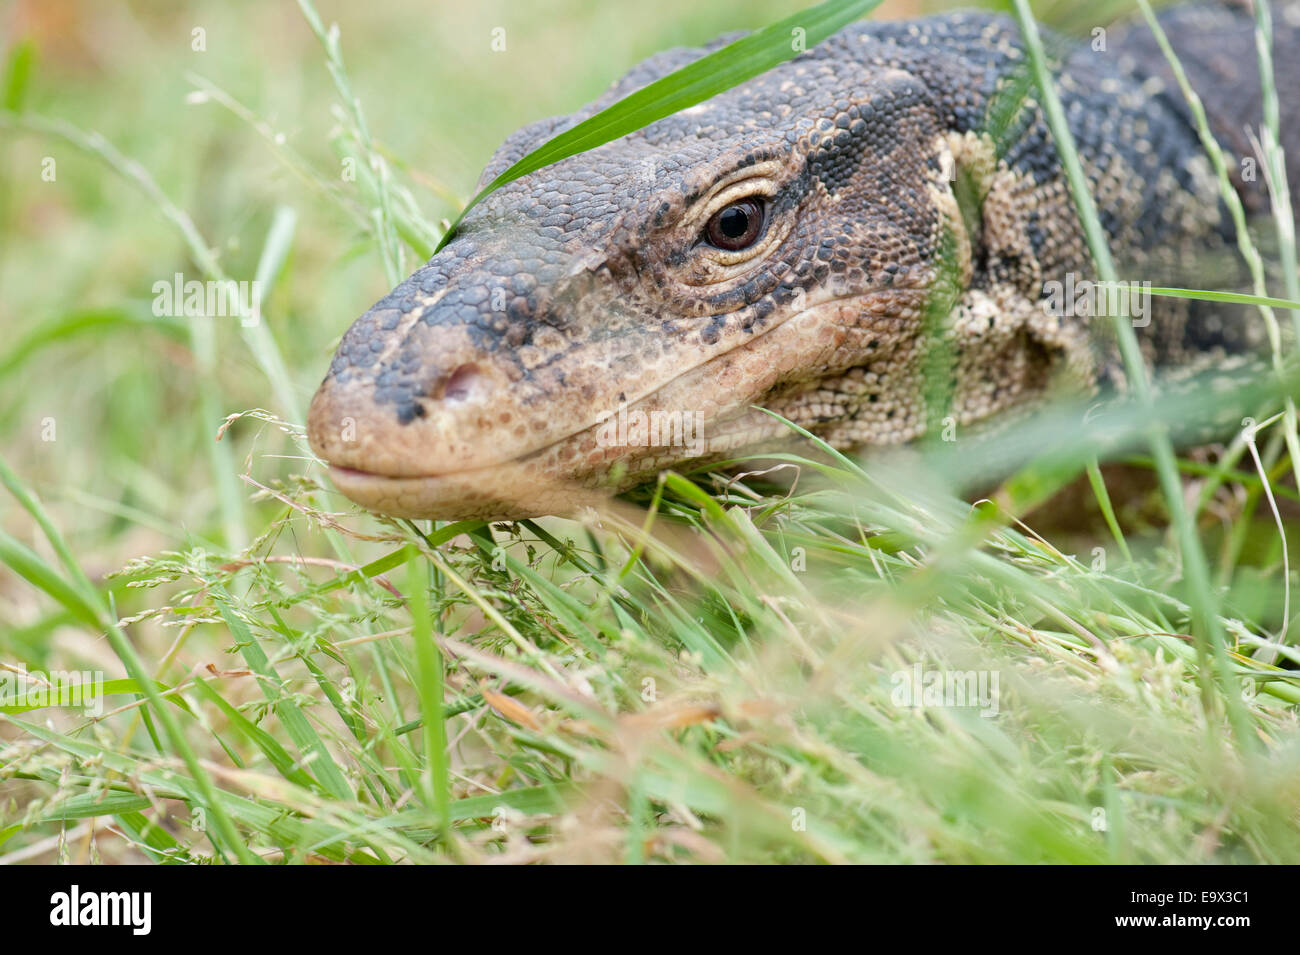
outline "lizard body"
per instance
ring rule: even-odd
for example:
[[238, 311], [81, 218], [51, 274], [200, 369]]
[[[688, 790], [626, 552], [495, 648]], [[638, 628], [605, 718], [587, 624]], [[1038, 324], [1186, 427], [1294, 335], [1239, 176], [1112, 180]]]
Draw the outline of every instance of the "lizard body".
[[[788, 437], [787, 427], [752, 406], [769, 408], [841, 448], [903, 443], [923, 435], [942, 415], [965, 427], [1022, 407], [1058, 388], [1090, 390], [1123, 383], [1113, 344], [1084, 310], [1043, 307], [1059, 286], [1091, 277], [1091, 261], [1050, 132], [1041, 114], [1015, 22], [989, 13], [953, 13], [921, 20], [855, 25], [747, 83], [606, 145], [539, 170], [496, 190], [468, 214], [452, 242], [351, 326], [311, 406], [308, 435], [340, 490], [365, 507], [399, 516], [500, 519], [567, 512], [598, 490], [630, 487], [667, 467], [763, 450]], [[1233, 248], [1234, 232], [1186, 105], [1144, 24], [1115, 30], [1104, 45], [1055, 41], [1057, 87], [1122, 278], [1171, 285], [1197, 278], [1193, 260]], [[1161, 19], [1206, 105], [1212, 128], [1233, 162], [1250, 151], [1245, 126], [1259, 126], [1260, 96], [1251, 14], [1228, 5], [1176, 8]], [[1145, 355], [1156, 368], [1251, 350], [1260, 331], [1241, 316], [1183, 301], [1164, 301], [1140, 334]], [[724, 41], [699, 50], [673, 50], [645, 61], [584, 110], [525, 127], [505, 141], [482, 175], [485, 184], [537, 145]], [[1278, 69], [1300, 48], [1300, 7], [1274, 6]], [[1283, 123], [1291, 183], [1300, 182], [1300, 123]], [[1268, 207], [1263, 181], [1237, 175], [1234, 183], [1250, 210]]]

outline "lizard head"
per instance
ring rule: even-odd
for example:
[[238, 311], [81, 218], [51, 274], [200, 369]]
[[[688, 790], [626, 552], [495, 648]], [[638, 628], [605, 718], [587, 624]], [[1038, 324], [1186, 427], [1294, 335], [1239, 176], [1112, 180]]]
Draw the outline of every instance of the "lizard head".
[[[346, 334], [309, 411], [309, 438], [341, 492], [371, 510], [408, 517], [501, 519], [572, 511], [594, 488], [624, 488], [686, 462], [730, 457], [767, 447], [790, 429], [753, 406], [770, 409], [840, 444], [907, 441], [924, 427], [914, 378], [918, 339], [940, 239], [955, 219], [944, 140], [923, 78], [887, 64], [857, 63], [843, 49], [862, 36], [847, 32], [737, 88], [610, 143], [536, 171], [495, 191], [471, 211], [446, 247], [356, 321]], [[526, 127], [507, 140], [482, 175], [485, 183], [548, 138], [702, 52], [674, 51], [642, 64], [601, 99], [577, 114]]]

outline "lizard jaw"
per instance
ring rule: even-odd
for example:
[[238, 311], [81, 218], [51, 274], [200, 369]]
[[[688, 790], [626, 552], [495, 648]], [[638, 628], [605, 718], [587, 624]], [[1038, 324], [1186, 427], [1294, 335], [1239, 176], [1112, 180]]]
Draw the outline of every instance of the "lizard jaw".
[[333, 465], [328, 472], [335, 487], [353, 502], [371, 511], [402, 518], [421, 519], [425, 518], [467, 520], [513, 520], [555, 514], [571, 514], [585, 505], [595, 505], [605, 496], [598, 490], [543, 481], [520, 460], [505, 464], [442, 475], [421, 477], [392, 477]]

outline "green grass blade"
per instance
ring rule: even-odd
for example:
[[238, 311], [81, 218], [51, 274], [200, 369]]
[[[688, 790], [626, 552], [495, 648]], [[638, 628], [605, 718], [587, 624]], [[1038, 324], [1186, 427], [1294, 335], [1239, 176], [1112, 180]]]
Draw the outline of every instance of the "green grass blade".
[[[711, 98], [774, 67], [816, 44], [874, 9], [883, 0], [829, 0], [762, 28], [653, 82], [548, 141], [513, 164], [477, 194], [454, 221], [438, 245], [439, 250], [446, 245], [469, 210], [496, 189], [523, 176], [568, 157], [584, 152], [633, 132], [652, 123]], [[795, 30], [802, 30], [802, 44], [793, 43]]]
[[315, 789], [323, 793], [325, 789], [302, 768], [295, 765], [294, 759], [271, 735], [254, 724], [228, 702], [203, 678], [195, 678], [194, 688], [198, 694], [213, 703], [226, 717], [233, 727], [256, 745], [276, 769], [288, 780], [306, 789]]
[[76, 337], [92, 333], [121, 332], [139, 334], [159, 334], [172, 341], [183, 341], [186, 337], [186, 330], [181, 320], [170, 317], [154, 317], [146, 307], [116, 307], [79, 310], [42, 322], [10, 348], [0, 359], [0, 378], [14, 372], [41, 350], [54, 345], [61, 345]]
[[[76, 705], [84, 706], [104, 697], [118, 695], [143, 695], [143, 691], [134, 679], [124, 678], [104, 681], [101, 688], [101, 695], [90, 699]], [[173, 688], [164, 683], [155, 681], [155, 687], [166, 699], [188, 714], [193, 715], [188, 704], [180, 697], [172, 693]], [[49, 702], [42, 704], [0, 705], [0, 713], [15, 714], [48, 707], [62, 705], [56, 702]], [[85, 687], [96, 688], [93, 683], [81, 685]]]
[[96, 612], [79, 589], [70, 584], [36, 553], [4, 531], [0, 531], [0, 562], [60, 604], [80, 622], [95, 631], [101, 630], [101, 623]]
[[24, 107], [35, 63], [36, 49], [35, 43], [29, 39], [25, 39], [13, 45], [5, 69], [2, 101], [4, 109], [14, 112], [20, 112]]
[[249, 325], [241, 324], [241, 329], [250, 349], [273, 388], [285, 415], [293, 422], [305, 421], [300, 401], [294, 391], [292, 379], [284, 362], [279, 348], [266, 322], [266, 301], [274, 287], [292, 248], [297, 219], [296, 214], [290, 207], [280, 206], [276, 210], [259, 259], [254, 280], [262, 292], [261, 314], [255, 322]]
[[[1173, 446], [1165, 430], [1152, 430], [1148, 436], [1164, 495], [1177, 535], [1192, 596], [1196, 623], [1194, 635], [1200, 651], [1203, 693], [1207, 706], [1212, 704], [1211, 687], [1216, 680], [1237, 740], [1240, 746], [1255, 749], [1257, 744], [1232, 681], [1225, 650], [1226, 639], [1202, 546], [1184, 499]], [[1102, 227], [1061, 102], [1047, 64], [1040, 34], [1027, 0], [1014, 0], [1014, 8], [1038, 85], [1044, 112], [1060, 157], [1090, 249], [1102, 281], [1114, 283], [1118, 280], [1105, 232]], [[1151, 404], [1151, 386], [1132, 323], [1122, 314], [1113, 317], [1125, 371], [1136, 398], [1145, 405]]]
[[235, 638], [248, 665], [258, 676], [263, 692], [301, 753], [311, 760], [310, 767], [330, 794], [341, 800], [348, 801], [354, 798], [351, 788], [323, 742], [297, 704], [281, 692], [281, 679], [262, 648], [242, 620], [226, 606], [221, 606], [221, 615]]
[[436, 813], [440, 827], [444, 832], [450, 821], [450, 785], [444, 711], [443, 658], [433, 638], [432, 619], [428, 599], [429, 566], [418, 549], [411, 546], [408, 550], [408, 604], [412, 620], [412, 638], [415, 644], [417, 667], [417, 675], [427, 768], [422, 776], [426, 805]]
[[1137, 286], [1128, 286], [1132, 294], [1140, 294], [1145, 293], [1156, 296], [1255, 306], [1263, 308], [1300, 309], [1300, 301], [1245, 293], [1164, 287], [1154, 287], [1147, 289]]

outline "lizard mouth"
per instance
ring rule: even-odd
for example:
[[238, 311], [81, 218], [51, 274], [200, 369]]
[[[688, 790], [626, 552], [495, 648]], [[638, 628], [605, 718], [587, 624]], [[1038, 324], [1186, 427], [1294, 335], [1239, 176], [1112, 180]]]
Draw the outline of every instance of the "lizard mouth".
[[350, 500], [369, 510], [397, 517], [414, 518], [508, 520], [574, 512], [586, 504], [595, 505], [605, 495], [594, 489], [543, 480], [522, 461], [511, 462], [452, 473], [419, 477], [396, 477], [339, 466], [330, 466], [329, 474], [334, 486]]

